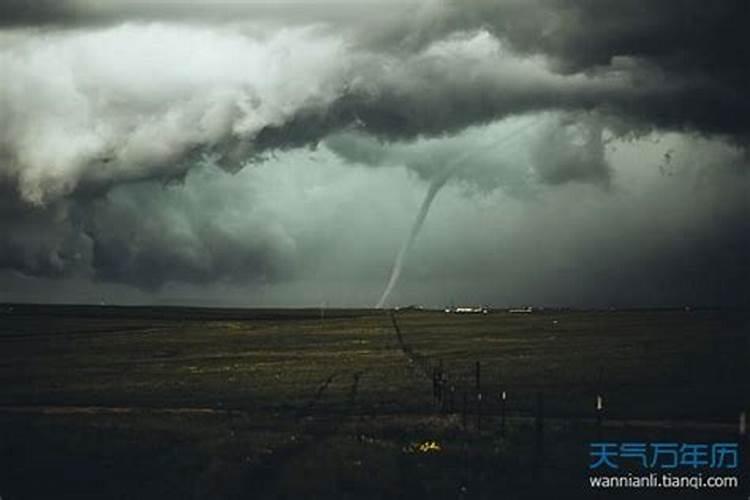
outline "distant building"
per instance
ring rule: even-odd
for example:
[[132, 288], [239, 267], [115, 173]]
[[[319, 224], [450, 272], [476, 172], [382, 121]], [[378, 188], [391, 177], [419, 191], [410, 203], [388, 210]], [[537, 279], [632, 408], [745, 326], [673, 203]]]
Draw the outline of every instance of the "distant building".
[[510, 314], [511, 313], [532, 313], [535, 309], [531, 306], [526, 306], [528, 307], [520, 308], [513, 308], [509, 309]]
[[466, 314], [487, 314], [489, 310], [485, 307], [477, 306], [479, 307], [467, 307], [457, 307], [453, 309], [447, 307], [444, 311], [447, 313]]
[[420, 311], [424, 310], [424, 306], [415, 304], [411, 305], [405, 306], [396, 306], [394, 309], [397, 311]]

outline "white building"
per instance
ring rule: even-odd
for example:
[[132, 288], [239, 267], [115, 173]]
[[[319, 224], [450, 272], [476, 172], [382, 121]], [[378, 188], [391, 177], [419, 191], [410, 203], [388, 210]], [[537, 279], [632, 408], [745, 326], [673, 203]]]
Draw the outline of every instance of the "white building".
[[520, 308], [513, 308], [509, 309], [510, 314], [511, 313], [532, 313], [535, 309], [531, 306], [526, 306], [528, 307]]

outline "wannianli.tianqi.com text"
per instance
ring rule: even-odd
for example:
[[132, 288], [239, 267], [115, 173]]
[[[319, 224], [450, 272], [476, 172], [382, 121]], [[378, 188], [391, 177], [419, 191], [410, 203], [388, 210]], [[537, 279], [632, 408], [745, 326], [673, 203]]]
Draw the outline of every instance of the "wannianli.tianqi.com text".
[[604, 476], [589, 476], [589, 483], [592, 488], [612, 489], [621, 488], [660, 488], [669, 489], [673, 488], [682, 489], [686, 488], [693, 489], [739, 488], [739, 477], [734, 475], [724, 476], [703, 476], [703, 474], [685, 475], [675, 475], [667, 473], [651, 473], [647, 475], [638, 475], [630, 473], [626, 475]]

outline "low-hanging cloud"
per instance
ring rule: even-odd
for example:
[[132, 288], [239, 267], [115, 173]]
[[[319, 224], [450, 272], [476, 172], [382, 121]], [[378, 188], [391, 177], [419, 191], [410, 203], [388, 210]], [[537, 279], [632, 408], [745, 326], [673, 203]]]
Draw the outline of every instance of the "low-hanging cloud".
[[554, 185], [572, 182], [589, 182], [607, 188], [611, 181], [611, 168], [606, 159], [606, 142], [603, 124], [595, 117], [583, 117], [579, 115], [574, 119], [570, 117], [563, 117], [546, 124], [542, 132], [530, 147], [532, 165], [539, 178], [545, 183]]
[[[348, 164], [323, 144], [317, 151], [287, 151], [259, 166], [231, 174], [207, 163], [191, 170], [181, 185], [160, 186], [150, 181], [119, 186], [90, 207], [79, 200], [41, 218], [18, 220], [15, 262], [5, 267], [68, 284], [50, 285], [48, 281], [4, 277], [3, 297], [11, 297], [23, 283], [37, 283], [36, 300], [82, 300], [139, 301], [210, 297], [212, 303], [287, 305], [372, 305], [380, 295], [394, 259], [424, 197], [425, 182], [403, 166], [384, 168]], [[467, 194], [464, 181], [448, 183], [437, 198], [388, 304], [422, 303], [429, 306], [468, 302], [504, 305], [535, 303], [555, 305], [740, 305], [748, 298], [746, 262], [749, 177], [742, 151], [682, 136], [632, 142], [615, 140], [605, 153], [612, 170], [612, 186], [608, 191], [590, 183], [572, 182], [556, 185], [536, 184], [525, 194], [497, 189]], [[672, 151], [672, 175], [664, 175], [658, 168], [665, 151]], [[130, 288], [114, 289], [111, 283], [126, 283]]]

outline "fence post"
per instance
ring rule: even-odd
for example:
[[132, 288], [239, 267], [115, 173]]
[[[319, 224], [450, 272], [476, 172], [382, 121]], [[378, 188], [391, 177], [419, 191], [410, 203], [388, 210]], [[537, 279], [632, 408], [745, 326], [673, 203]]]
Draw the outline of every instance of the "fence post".
[[505, 390], [503, 390], [500, 395], [501, 401], [501, 436], [505, 438], [506, 424], [506, 403], [507, 395]]

